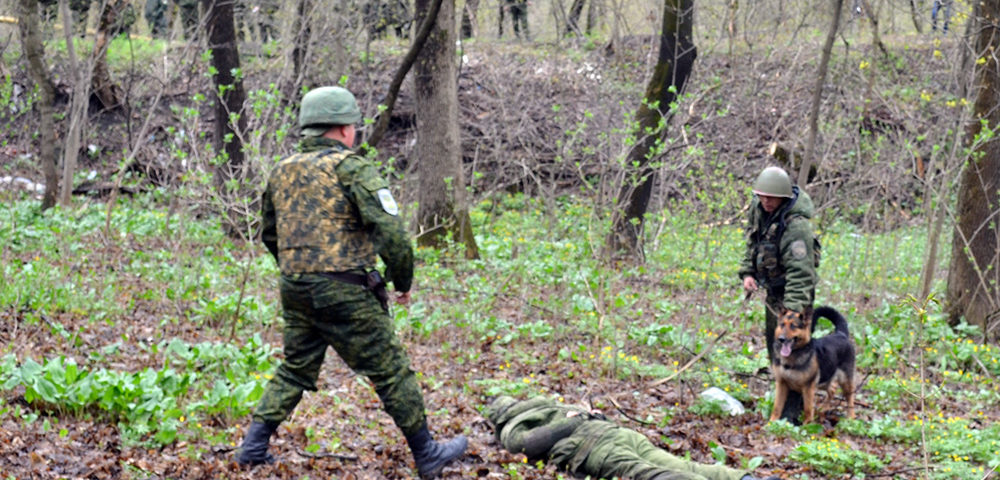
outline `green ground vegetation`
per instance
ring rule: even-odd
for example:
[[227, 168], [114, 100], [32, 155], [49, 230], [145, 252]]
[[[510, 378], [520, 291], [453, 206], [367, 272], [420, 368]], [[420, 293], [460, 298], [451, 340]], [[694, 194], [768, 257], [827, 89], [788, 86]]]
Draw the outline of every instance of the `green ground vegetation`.
[[[257, 333], [280, 327], [280, 308], [274, 296], [276, 268], [262, 247], [228, 240], [210, 217], [166, 209], [150, 194], [109, 209], [97, 202], [38, 213], [36, 201], [16, 198], [0, 216], [0, 232], [4, 241], [0, 301], [7, 333], [40, 328], [54, 339], [42, 350], [25, 350], [12, 341], [0, 353], [0, 384], [5, 400], [0, 416], [28, 423], [63, 417], [84, 417], [118, 424], [124, 443], [154, 447], [176, 443], [232, 443], [231, 430], [252, 407], [277, 362], [277, 349]], [[483, 259], [463, 262], [453, 249], [419, 249], [418, 297], [410, 308], [393, 310], [398, 330], [409, 344], [434, 345], [460, 367], [490, 371], [464, 386], [463, 400], [475, 405], [477, 396], [551, 394], [573, 396], [576, 382], [644, 382], [669, 376], [694, 387], [720, 387], [752, 408], [750, 415], [765, 416], [770, 407], [769, 386], [752, 380], [766, 363], [757, 335], [763, 320], [759, 301], [743, 302], [734, 272], [744, 244], [738, 226], [709, 226], [680, 209], [668, 210], [648, 220], [663, 227], [651, 241], [646, 264], [610, 266], [596, 255], [605, 221], [584, 201], [568, 196], [557, 200], [555, 212], [541, 202], [517, 194], [481, 200], [471, 212]], [[796, 443], [788, 460], [811, 467], [810, 477], [878, 474], [901, 458], [891, 446], [923, 449], [932, 467], [928, 478], [980, 478], [1000, 463], [1000, 431], [992, 420], [1000, 409], [1000, 348], [981, 342], [981, 333], [967, 326], [948, 327], [937, 302], [915, 300], [926, 233], [920, 227], [875, 234], [861, 232], [844, 222], [825, 226], [819, 302], [834, 305], [847, 314], [858, 351], [860, 420], [839, 422], [834, 428], [797, 427], [781, 422], [768, 426], [767, 438]], [[722, 410], [696, 402], [680, 402], [648, 409], [647, 420], [665, 423], [684, 413], [718, 419]], [[130, 336], [127, 324], [153, 323], [149, 336]], [[169, 333], [188, 328], [200, 331], [205, 342]], [[429, 372], [421, 378], [434, 386], [449, 382]], [[239, 283], [246, 265], [252, 270], [242, 296]], [[684, 369], [685, 359], [703, 353], [701, 360]]]

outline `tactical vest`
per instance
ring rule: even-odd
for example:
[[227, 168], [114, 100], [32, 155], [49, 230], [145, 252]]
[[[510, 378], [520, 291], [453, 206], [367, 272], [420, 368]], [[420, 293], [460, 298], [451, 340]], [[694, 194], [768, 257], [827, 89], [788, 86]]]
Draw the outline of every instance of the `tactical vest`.
[[278, 242], [278, 262], [282, 274], [369, 270], [375, 266], [375, 252], [370, 230], [364, 227], [356, 206], [348, 199], [340, 183], [336, 170], [340, 162], [353, 153], [348, 150], [327, 149], [322, 151], [295, 154], [279, 162], [268, 181], [276, 214], [276, 227]]
[[[779, 298], [783, 295], [786, 282], [785, 275], [785, 268], [781, 261], [781, 240], [789, 222], [796, 220], [797, 216], [790, 219], [786, 216], [798, 198], [797, 195], [793, 200], [784, 204], [779, 211], [770, 217], [770, 221], [764, 224], [763, 228], [754, 230], [751, 234], [755, 249], [753, 257], [757, 280], [763, 284], [767, 290], [769, 296]], [[820, 255], [820, 245], [818, 239], [813, 235], [813, 262], [815, 267], [819, 267]]]

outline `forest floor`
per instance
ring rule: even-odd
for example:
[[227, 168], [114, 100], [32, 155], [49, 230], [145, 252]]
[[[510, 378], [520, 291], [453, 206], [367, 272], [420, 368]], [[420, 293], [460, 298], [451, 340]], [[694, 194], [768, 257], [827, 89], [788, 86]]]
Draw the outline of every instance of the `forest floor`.
[[[443, 440], [461, 432], [470, 438], [468, 453], [444, 471], [443, 478], [554, 478], [572, 476], [502, 449], [481, 410], [497, 392], [523, 397], [541, 393], [604, 412], [609, 419], [647, 435], [658, 447], [699, 462], [714, 463], [721, 453], [730, 467], [753, 466], [758, 475], [776, 474], [783, 478], [923, 478], [924, 446], [860, 432], [891, 429], [892, 419], [966, 421], [969, 433], [987, 429], [1000, 414], [995, 375], [985, 368], [958, 374], [961, 379], [977, 374], [978, 395], [945, 368], [921, 368], [891, 354], [894, 349], [912, 353], [897, 339], [883, 344], [875, 330], [911, 320], [905, 314], [883, 319], [886, 306], [872, 300], [872, 294], [836, 295], [838, 305], [848, 310], [862, 363], [857, 378], [858, 419], [853, 430], [842, 429], [843, 404], [831, 402], [811, 427], [769, 426], [766, 418], [773, 381], [761, 364], [761, 325], [710, 310], [757, 311], [757, 300], [745, 305], [724, 305], [735, 287], [679, 289], [666, 280], [673, 272], [654, 266], [647, 276], [612, 279], [618, 288], [628, 283], [644, 293], [647, 311], [655, 311], [655, 302], [671, 302], [670, 324], [694, 330], [687, 341], [668, 347], [645, 345], [631, 333], [614, 348], [609, 338], [581, 331], [577, 318], [560, 307], [571, 294], [536, 285], [497, 264], [490, 267], [491, 286], [481, 291], [482, 267], [449, 270], [450, 259], [419, 265], [414, 297], [429, 311], [453, 312], [430, 328], [427, 311], [395, 312], [399, 333], [422, 383], [431, 431]], [[281, 425], [270, 449], [279, 462], [243, 470], [232, 459], [250, 418], [217, 413], [178, 423], [177, 440], [162, 447], [123, 443], [121, 424], [99, 408], [72, 409], [26, 397], [24, 384], [2, 391], [0, 409], [0, 477], [24, 479], [128, 478], [197, 479], [220, 478], [409, 478], [415, 472], [406, 444], [365, 379], [356, 376], [331, 350], [322, 369], [317, 392], [307, 393], [291, 418]], [[230, 249], [237, 256], [265, 254], [260, 246], [202, 244], [123, 232], [120, 240], [106, 238], [100, 230], [82, 234], [79, 247], [69, 226], [54, 233], [56, 244], [85, 249], [86, 255], [53, 256], [51, 250], [21, 245], [4, 250], [4, 263], [14, 268], [38, 264], [76, 277], [83, 284], [113, 277], [113, 287], [95, 297], [122, 309], [104, 320], [94, 320], [99, 307], [83, 305], [35, 309], [32, 296], [61, 295], [51, 284], [19, 290], [25, 295], [0, 311], [0, 329], [6, 358], [29, 359], [74, 358], [82, 369], [104, 368], [132, 373], [167, 366], [163, 341], [243, 345], [257, 332], [265, 344], [281, 349], [280, 323], [261, 313], [263, 324], [240, 324], [231, 338], [224, 309], [214, 321], [201, 318], [198, 306], [230, 293], [214, 284], [206, 290], [133, 272], [137, 263], [164, 257], [160, 270]], [[697, 395], [713, 383], [738, 385], [747, 412], [734, 417], [706, 407]], [[274, 267], [254, 270], [247, 295], [260, 305], [275, 305]], [[453, 311], [474, 312], [483, 308], [487, 305], [490, 323], [510, 319], [506, 327], [474, 325]], [[873, 388], [869, 382], [882, 377], [898, 378], [910, 390], [887, 399], [885, 383]], [[801, 450], [816, 442], [831, 442], [840, 449], [829, 459]], [[657, 321], [648, 315], [622, 319], [630, 333]], [[167, 299], [167, 291], [194, 288], [190, 300]], [[936, 394], [922, 394], [918, 375], [926, 375], [927, 388], [941, 388]], [[679, 372], [673, 380], [653, 386], [667, 372]], [[832, 461], [832, 470], [817, 469], [817, 461]], [[442, 287], [441, 271], [455, 275]], [[206, 279], [195, 282], [236, 281], [231, 278]], [[912, 336], [912, 326], [895, 325]], [[873, 458], [884, 463], [876, 468], [867, 462]], [[615, 352], [635, 352], [615, 360]], [[811, 458], [809, 466], [794, 459]], [[934, 478], [953, 478], [938, 471]], [[215, 277], [224, 272], [200, 272]], [[17, 278], [9, 269], [4, 278]]]

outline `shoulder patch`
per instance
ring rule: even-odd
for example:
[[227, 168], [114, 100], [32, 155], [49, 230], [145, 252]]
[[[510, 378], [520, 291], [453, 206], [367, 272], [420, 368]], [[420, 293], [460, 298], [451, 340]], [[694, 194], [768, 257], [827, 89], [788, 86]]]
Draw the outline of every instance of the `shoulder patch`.
[[791, 253], [795, 259], [802, 259], [806, 257], [807, 253], [807, 248], [805, 242], [802, 240], [796, 240], [790, 245]]
[[377, 190], [376, 194], [384, 211], [389, 214], [394, 216], [398, 215], [399, 211], [397, 204], [388, 188], [382, 188]]

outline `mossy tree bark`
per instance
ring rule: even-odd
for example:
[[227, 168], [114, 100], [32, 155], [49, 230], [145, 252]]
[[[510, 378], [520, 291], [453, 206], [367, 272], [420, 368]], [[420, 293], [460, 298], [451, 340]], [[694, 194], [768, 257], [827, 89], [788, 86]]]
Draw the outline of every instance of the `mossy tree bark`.
[[636, 138], [636, 143], [626, 158], [626, 176], [619, 193], [612, 223], [612, 230], [608, 240], [608, 246], [612, 254], [624, 251], [637, 257], [642, 258], [644, 220], [655, 179], [655, 173], [668, 124], [674, 113], [672, 106], [684, 88], [693, 68], [697, 53], [692, 37], [693, 17], [693, 0], [664, 0], [664, 10], [658, 59], [642, 103], [636, 113], [637, 131], [633, 132]]
[[968, 126], [967, 137], [974, 150], [964, 166], [959, 182], [955, 224], [952, 242], [952, 262], [949, 269], [947, 291], [947, 309], [950, 321], [954, 324], [964, 318], [968, 323], [982, 327], [988, 335], [1000, 326], [1000, 212], [1000, 140], [995, 136], [1000, 123], [1000, 63], [992, 53], [1000, 48], [1000, 0], [981, 1], [977, 50], [985, 62], [977, 67], [975, 88], [978, 88], [974, 109], [974, 121]]
[[[416, 60], [414, 77], [417, 118], [416, 122], [417, 134], [416, 152], [419, 181], [419, 206], [417, 214], [418, 233], [417, 240], [419, 245], [438, 246], [443, 244], [447, 234], [451, 233], [455, 241], [465, 246], [466, 258], [479, 258], [478, 248], [472, 230], [468, 209], [458, 125], [457, 72], [455, 42], [456, 37], [455, 0], [442, 0], [427, 40]], [[431, 10], [433, 0], [416, 0], [416, 20], [420, 25]]]

